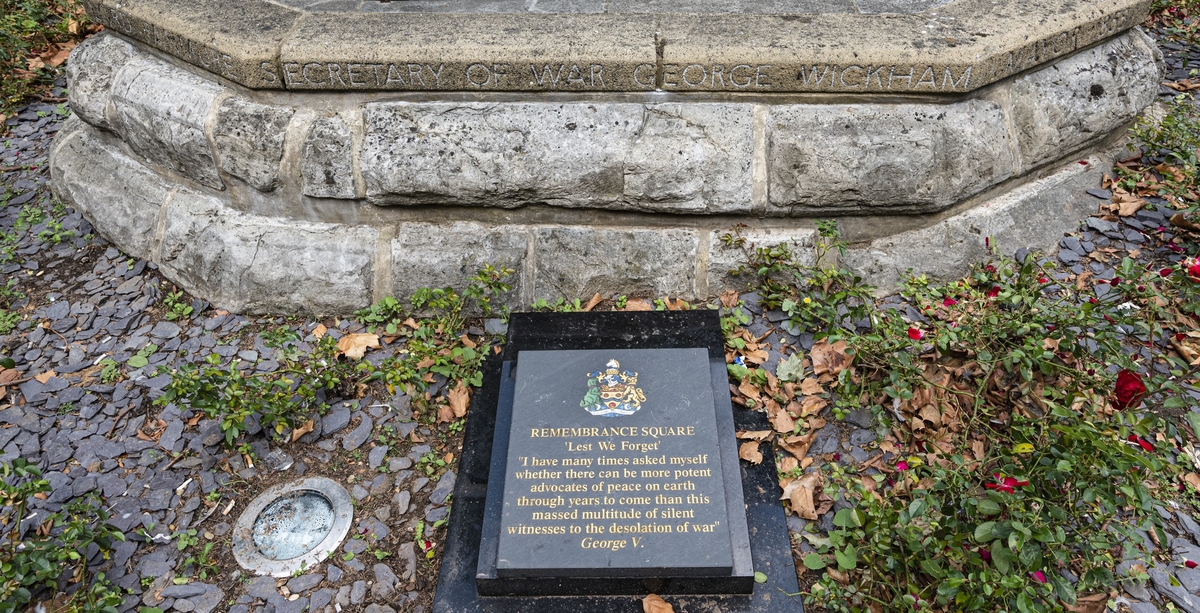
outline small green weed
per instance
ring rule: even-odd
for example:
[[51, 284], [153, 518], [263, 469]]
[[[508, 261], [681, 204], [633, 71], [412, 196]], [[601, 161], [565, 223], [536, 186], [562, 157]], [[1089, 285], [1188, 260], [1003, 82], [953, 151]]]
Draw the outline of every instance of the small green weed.
[[168, 292], [164, 297], [165, 319], [171, 321], [189, 319], [193, 313], [193, 307], [186, 300], [182, 291]]
[[85, 554], [93, 543], [107, 556], [115, 541], [124, 541], [124, 534], [106, 522], [109, 514], [95, 495], [75, 499], [59, 511], [48, 515], [41, 522], [42, 529], [30, 531], [28, 537], [22, 538], [21, 524], [32, 517], [29, 510], [29, 498], [49, 493], [50, 485], [36, 466], [18, 457], [10, 463], [0, 463], [0, 509], [5, 509], [2, 526], [7, 533], [0, 543], [0, 613], [14, 613], [26, 610], [32, 603], [62, 593], [60, 580], [81, 586], [67, 600], [65, 611], [84, 613], [112, 613], [121, 602], [121, 592], [104, 578], [103, 573], [89, 574]]

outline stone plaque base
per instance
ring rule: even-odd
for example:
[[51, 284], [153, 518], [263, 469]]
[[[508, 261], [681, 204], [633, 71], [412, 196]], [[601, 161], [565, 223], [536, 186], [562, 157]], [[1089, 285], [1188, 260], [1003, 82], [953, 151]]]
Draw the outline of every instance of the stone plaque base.
[[[773, 458], [755, 467], [737, 461], [733, 429], [767, 429], [765, 418], [750, 411], [717, 411], [726, 498], [743, 507], [749, 543], [740, 545], [732, 538], [733, 571], [721, 576], [702, 576], [681, 571], [655, 576], [559, 577], [499, 576], [493, 555], [497, 548], [501, 495], [494, 495], [490, 506], [488, 492], [502, 487], [502, 480], [490, 477], [504, 472], [504, 465], [492, 466], [493, 445], [508, 444], [504, 436], [496, 437], [496, 431], [509, 432], [515, 384], [514, 369], [519, 352], [575, 349], [707, 348], [712, 388], [722, 387], [727, 379], [719, 317], [712, 311], [658, 313], [517, 314], [513, 318], [504, 355], [487, 363], [483, 385], [472, 402], [433, 613], [521, 613], [641, 611], [640, 597], [648, 593], [666, 594], [679, 613], [718, 610], [725, 612], [800, 612], [800, 598], [786, 596], [799, 591], [784, 513], [778, 501]], [[755, 570], [768, 576], [763, 585], [752, 581]]]

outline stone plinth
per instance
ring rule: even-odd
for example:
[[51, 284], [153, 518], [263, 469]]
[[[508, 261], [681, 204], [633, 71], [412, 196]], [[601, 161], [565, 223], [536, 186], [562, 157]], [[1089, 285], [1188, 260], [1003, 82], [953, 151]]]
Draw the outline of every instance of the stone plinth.
[[[905, 269], [931, 262], [939, 273], [953, 274], [982, 252], [986, 235], [1017, 246], [1050, 247], [1083, 205], [1052, 193], [1090, 169], [1079, 164], [1153, 101], [1159, 79], [1157, 51], [1136, 28], [1149, 4], [1141, 0], [1068, 1], [890, 0], [857, 3], [726, 0], [665, 9], [653, 3], [416, 0], [409, 2], [87, 0], [88, 13], [108, 30], [77, 48], [69, 62], [70, 102], [78, 117], [59, 136], [51, 159], [57, 190], [128, 254], [155, 260], [174, 281], [228, 309], [266, 311], [344, 311], [428, 285], [460, 285], [479, 263], [505, 264], [518, 270], [515, 306], [540, 298], [614, 293], [709, 297], [729, 285], [729, 254], [719, 237], [740, 222], [760, 241], [812, 245], [816, 219], [836, 218], [855, 247], [847, 259], [876, 282], [890, 283]], [[941, 266], [946, 228], [961, 228], [950, 266]]]

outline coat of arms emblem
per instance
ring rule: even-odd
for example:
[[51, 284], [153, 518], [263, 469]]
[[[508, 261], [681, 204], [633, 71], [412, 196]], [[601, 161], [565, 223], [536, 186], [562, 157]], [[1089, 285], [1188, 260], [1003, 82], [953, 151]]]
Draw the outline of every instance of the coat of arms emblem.
[[605, 370], [596, 371], [588, 374], [588, 391], [580, 405], [593, 416], [614, 417], [630, 415], [638, 411], [641, 403], [646, 400], [644, 393], [637, 385], [638, 373], [620, 370], [620, 363], [616, 359], [607, 361]]

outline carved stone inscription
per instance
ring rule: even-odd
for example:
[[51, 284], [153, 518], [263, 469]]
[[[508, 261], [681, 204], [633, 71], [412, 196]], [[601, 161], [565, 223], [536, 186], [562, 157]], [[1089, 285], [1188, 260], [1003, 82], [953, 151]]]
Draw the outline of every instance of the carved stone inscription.
[[732, 552], [707, 354], [703, 348], [524, 352], [519, 356], [500, 530], [497, 572], [509, 576], [584, 576], [590, 574], [652, 574], [655, 569], [688, 569], [698, 574], [727, 574], [732, 567]]
[[[847, 65], [813, 64], [790, 69], [767, 64], [729, 63], [649, 64], [617, 68], [595, 63], [539, 63], [535, 64], [473, 63], [464, 66], [449, 63], [401, 62], [377, 63], [338, 62], [285, 62], [282, 67], [285, 87], [292, 89], [437, 90], [552, 91], [609, 91], [621, 89], [640, 91], [756, 91], [760, 92], [805, 91], [952, 92], [964, 92], [972, 89], [972, 66], [952, 67], [928, 65]], [[273, 65], [263, 63], [263, 80], [273, 84], [279, 77]]]

